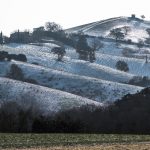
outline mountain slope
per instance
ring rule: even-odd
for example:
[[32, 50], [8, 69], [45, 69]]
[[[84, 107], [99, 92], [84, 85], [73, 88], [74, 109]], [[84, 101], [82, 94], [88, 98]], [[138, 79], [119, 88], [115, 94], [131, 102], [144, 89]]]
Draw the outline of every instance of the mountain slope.
[[28, 102], [32, 101], [38, 104], [40, 108], [44, 114], [48, 114], [54, 112], [56, 112], [60, 110], [69, 109], [74, 107], [78, 107], [84, 105], [102, 105], [99, 103], [94, 101], [78, 96], [64, 92], [57, 90], [52, 89], [40, 86], [27, 83], [13, 80], [6, 78], [4, 78], [0, 77], [0, 102], [5, 101], [15, 101], [18, 103], [24, 104], [23, 103], [23, 101], [28, 101]]
[[[14, 53], [17, 54], [22, 53], [26, 55], [28, 60], [28, 63], [36, 63], [40, 66], [42, 66], [53, 69], [66, 72], [83, 76], [87, 76], [101, 79], [111, 81], [123, 83], [127, 82], [132, 79], [134, 75], [127, 73], [122, 72], [109, 67], [100, 65], [95, 63], [90, 63], [86, 61], [76, 60], [78, 59], [72, 59], [72, 55], [74, 55], [75, 51], [72, 49], [73, 52], [71, 53], [69, 49], [65, 50], [69, 53], [68, 56], [64, 58], [62, 62], [58, 62], [57, 60], [57, 56], [51, 53], [50, 52], [51, 49], [43, 46], [42, 47], [27, 45], [17, 45], [17, 48], [13, 48], [6, 46], [7, 47], [2, 47], [2, 50], [7, 51], [10, 53]], [[70, 53], [71, 55], [70, 57], [69, 55]]]
[[117, 18], [112, 18], [100, 21], [99, 21], [85, 25], [80, 26], [69, 29], [66, 30], [67, 33], [76, 33], [80, 31], [81, 31], [86, 34], [94, 36], [100, 36], [107, 37], [109, 33], [110, 30], [114, 28], [122, 27], [127, 26], [131, 29], [129, 33], [126, 37], [126, 39], [132, 39], [132, 41], [137, 42], [139, 38], [140, 39], [144, 39], [149, 36], [148, 35], [145, 30], [146, 28], [150, 28], [150, 22], [146, 21], [142, 21], [144, 20], [138, 18], [124, 17], [115, 17]]
[[42, 67], [41, 66], [33, 65], [25, 63], [17, 62], [14, 61], [9, 63], [5, 63], [7, 62], [0, 63], [0, 76], [7, 76], [7, 75], [10, 71], [11, 64], [15, 64], [22, 69], [24, 76], [24, 78], [29, 79], [34, 79], [37, 83], [37, 84], [51, 88], [57, 89], [71, 93], [81, 96], [86, 97], [99, 102], [113, 101], [119, 99], [125, 95], [129, 93], [136, 93], [137, 91], [142, 89], [142, 88], [125, 84], [121, 84], [114, 82], [107, 81], [99, 79], [89, 77], [85, 76], [81, 76], [61, 71], [51, 69]]

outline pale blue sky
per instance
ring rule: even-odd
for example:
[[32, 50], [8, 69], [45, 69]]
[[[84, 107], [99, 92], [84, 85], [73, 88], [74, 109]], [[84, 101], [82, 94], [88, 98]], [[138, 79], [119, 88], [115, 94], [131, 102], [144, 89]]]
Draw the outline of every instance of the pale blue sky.
[[137, 14], [139, 16], [144, 14], [146, 17], [146, 19], [150, 20], [150, 0], [0, 0], [1, 7], [0, 10], [0, 28], [4, 33], [8, 35], [8, 34], [16, 29], [24, 30], [25, 29], [32, 29], [33, 27], [37, 27], [45, 24], [45, 22], [49, 21], [53, 21], [60, 24], [65, 28], [72, 27], [78, 25], [112, 17], [123, 16], [128, 16], [133, 13]]

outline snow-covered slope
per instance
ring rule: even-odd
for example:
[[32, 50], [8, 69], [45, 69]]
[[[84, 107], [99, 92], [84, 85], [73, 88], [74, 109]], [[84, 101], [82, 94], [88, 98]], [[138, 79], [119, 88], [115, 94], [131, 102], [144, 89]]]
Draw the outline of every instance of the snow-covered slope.
[[48, 88], [31, 84], [23, 82], [13, 80], [5, 78], [0, 77], [0, 101], [14, 101], [20, 104], [24, 104], [22, 103], [27, 100], [28, 102], [33, 101], [35, 102], [44, 114], [49, 114], [53, 112], [58, 112], [56, 111], [68, 109], [75, 107], [79, 107], [83, 105], [101, 105], [101, 103], [96, 102], [82, 97], [71, 94], [64, 92]]
[[[118, 82], [123, 83], [127, 82], [134, 77], [133, 76], [132, 74], [122, 72], [109, 67], [100, 65], [97, 63], [92, 63], [75, 59], [72, 59], [72, 55], [76, 52], [75, 51], [73, 48], [71, 53], [69, 49], [69, 51], [68, 57], [64, 57], [63, 62], [59, 62], [57, 61], [57, 57], [51, 53], [50, 52], [51, 49], [47, 48], [43, 46], [41, 47], [37, 46], [25, 45], [17, 45], [16, 48], [14, 48], [7, 46], [2, 47], [1, 50], [7, 51], [10, 53], [15, 53], [17, 54], [22, 53], [26, 55], [28, 60], [28, 63], [37, 63], [38, 65], [53, 69], [70, 73], [79, 75], [92, 77], [110, 81]], [[67, 51], [68, 53], [68, 48]]]
[[126, 39], [132, 39], [132, 41], [136, 42], [140, 39], [144, 39], [148, 37], [148, 35], [145, 30], [146, 28], [150, 28], [150, 22], [148, 21], [144, 21], [138, 18], [124, 17], [115, 17], [117, 18], [112, 18], [105, 20], [99, 21], [85, 25], [80, 26], [69, 29], [66, 30], [67, 33], [76, 33], [80, 31], [81, 31], [86, 34], [94, 36], [103, 36], [107, 37], [108, 35], [110, 30], [114, 28], [122, 27], [127, 26], [131, 29], [129, 33], [126, 37]]
[[120, 84], [116, 82], [112, 82], [94, 78], [89, 77], [85, 76], [81, 76], [61, 71], [51, 69], [35, 65], [14, 61], [14, 62], [9, 63], [11, 62], [5, 63], [7, 62], [0, 63], [0, 76], [6, 76], [10, 69], [11, 64], [15, 64], [22, 69], [25, 78], [28, 79], [34, 79], [40, 85], [52, 88], [57, 89], [71, 93], [85, 97], [86, 97], [99, 102], [113, 101], [119, 99], [125, 95], [129, 93], [136, 93], [137, 91], [142, 89], [142, 88], [125, 84]]
[[112, 68], [115, 68], [113, 69], [117, 68], [115, 66], [117, 62], [118, 61], [120, 60], [125, 61], [128, 65], [129, 69], [129, 73], [134, 74], [132, 75], [145, 76], [149, 76], [150, 78], [150, 63], [145, 63], [145, 59], [127, 58], [129, 57], [111, 56], [113, 55], [102, 54], [98, 53], [100, 54], [97, 54], [97, 58], [96, 63], [98, 64]]

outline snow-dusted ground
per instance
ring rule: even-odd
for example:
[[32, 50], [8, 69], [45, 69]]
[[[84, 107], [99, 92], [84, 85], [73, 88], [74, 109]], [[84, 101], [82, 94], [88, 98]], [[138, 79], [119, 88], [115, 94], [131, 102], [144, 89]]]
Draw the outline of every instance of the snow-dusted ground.
[[33, 79], [37, 81], [39, 85], [45, 86], [51, 88], [57, 89], [71, 93], [81, 96], [86, 97], [99, 102], [113, 101], [119, 99], [120, 99], [125, 95], [129, 93], [135, 93], [140, 90], [142, 89], [142, 88], [125, 84], [121, 84], [117, 82], [112, 82], [94, 78], [89, 77], [85, 76], [81, 76], [61, 71], [51, 69], [35, 65], [14, 61], [14, 62], [9, 63], [11, 62], [5, 63], [7, 62], [0, 63], [0, 68], [1, 71], [0, 76], [6, 76], [10, 69], [11, 64], [17, 64], [22, 70], [25, 78], [29, 79]]
[[66, 32], [71, 33], [76, 33], [80, 31], [81, 31], [86, 34], [94, 36], [105, 36], [107, 37], [111, 29], [118, 28], [126, 26], [130, 27], [131, 30], [130, 30], [128, 34], [125, 38], [126, 39], [132, 39], [132, 41], [136, 42], [140, 39], [144, 40], [144, 39], [148, 37], [148, 35], [146, 31], [145, 32], [146, 28], [150, 28], [150, 23], [149, 21], [145, 21], [138, 19], [133, 19], [126, 17], [115, 17], [117, 18], [112, 18], [105, 20], [92, 23], [85, 25], [84, 25], [69, 29], [66, 30]]
[[[13, 54], [19, 54], [21, 53], [27, 55], [28, 62], [26, 63], [14, 61], [8, 62], [0, 62], [0, 76], [5, 77], [10, 70], [11, 64], [17, 64], [22, 70], [24, 74], [25, 78], [32, 79], [36, 80], [40, 86], [20, 82], [13, 80], [9, 80], [5, 78], [0, 78], [0, 88], [7, 91], [4, 95], [5, 95], [5, 99], [9, 99], [13, 97], [18, 100], [20, 96], [29, 93], [32, 97], [36, 97], [41, 105], [42, 108], [43, 106], [46, 112], [79, 106], [83, 104], [93, 104], [99, 105], [98, 101], [99, 102], [114, 101], [129, 93], [135, 93], [143, 88], [142, 87], [132, 86], [124, 83], [127, 83], [136, 76], [146, 76], [150, 77], [150, 47], [144, 47], [139, 50], [136, 45], [119, 44], [117, 45], [113, 40], [105, 39], [101, 41], [104, 45], [104, 47], [96, 52], [96, 61], [92, 63], [85, 61], [79, 60], [75, 49], [66, 45], [65, 46], [66, 50], [66, 54], [62, 62], [57, 62], [57, 56], [51, 53], [51, 48], [58, 46], [56, 42], [50, 43], [46, 43], [18, 44], [14, 44], [12, 43], [8, 45], [0, 46], [0, 51], [6, 51]], [[67, 32], [75, 32], [82, 31], [90, 35], [103, 36], [108, 36], [110, 30], [117, 27], [129, 26], [131, 30], [128, 33], [125, 38], [128, 39], [132, 39], [132, 41], [136, 42], [140, 39], [144, 39], [148, 37], [145, 29], [150, 27], [150, 22], [145, 21], [131, 20], [126, 17], [118, 17], [89, 24], [81, 26], [67, 30]], [[124, 61], [128, 64], [129, 72], [125, 72], [117, 70], [115, 66], [118, 60]], [[148, 57], [148, 63], [145, 63], [146, 54]], [[91, 38], [88, 38], [88, 43], [90, 42]], [[38, 65], [33, 65], [36, 63]], [[80, 95], [80, 97], [75, 95]]]
[[71, 94], [57, 90], [52, 89], [40, 86], [27, 83], [13, 80], [5, 78], [1, 78], [0, 76], [0, 92], [1, 100], [6, 101], [14, 101], [22, 105], [27, 101], [30, 103], [30, 101], [33, 101], [33, 104], [38, 104], [39, 109], [45, 114], [47, 114], [61, 110], [69, 109], [75, 107], [79, 107], [83, 105], [98, 105], [98, 106], [102, 105], [102, 104], [85, 98]]
[[[42, 46], [42, 47], [37, 46], [25, 45], [18, 45], [17, 48], [13, 48], [9, 46], [5, 46], [1, 49], [7, 51], [10, 53], [15, 53], [17, 54], [22, 53], [26, 55], [29, 63], [37, 63], [41, 66], [57, 70], [80, 75], [92, 77], [110, 81], [122, 82], [120, 83], [128, 82], [132, 77], [133, 79], [133, 75], [119, 71], [109, 67], [100, 65], [96, 63], [92, 63], [75, 59], [72, 59], [72, 55], [76, 52], [75, 51], [73, 48], [72, 51], [73, 51], [71, 55], [67, 54], [69, 55], [66, 57], [64, 57], [63, 62], [59, 62], [57, 61], [57, 57], [51, 53], [49, 47], [47, 51], [46, 47]], [[69, 48], [69, 53], [71, 51]], [[68, 50], [68, 49], [66, 50], [67, 52]], [[49, 54], [48, 52], [49, 50]]]
[[129, 69], [129, 73], [134, 74], [132, 75], [145, 76], [149, 76], [150, 78], [150, 61], [149, 63], [145, 63], [145, 58], [143, 59], [129, 58], [125, 57], [121, 57], [109, 55], [103, 54], [97, 54], [97, 58], [96, 63], [100, 64], [101, 65], [107, 66], [115, 69], [116, 68], [115, 66], [117, 62], [118, 61], [120, 60], [125, 61], [128, 65]]

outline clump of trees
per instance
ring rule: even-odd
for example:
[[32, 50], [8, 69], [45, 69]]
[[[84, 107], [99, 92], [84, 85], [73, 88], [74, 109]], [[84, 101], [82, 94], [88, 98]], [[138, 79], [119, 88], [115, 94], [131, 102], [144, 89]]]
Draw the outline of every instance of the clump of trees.
[[128, 64], [126, 62], [122, 61], [119, 60], [116, 64], [116, 68], [119, 70], [126, 72], [130, 71], [129, 70]]
[[2, 51], [0, 51], [0, 61], [8, 60], [9, 61], [13, 59], [14, 60], [18, 61], [27, 62], [27, 60], [26, 55], [22, 54], [17, 54], [19, 55], [15, 54], [8, 54], [8, 52]]
[[87, 39], [85, 35], [83, 34], [79, 34], [79, 38], [77, 42], [76, 43], [76, 51], [79, 55], [79, 59], [87, 61], [90, 61], [91, 63], [95, 61], [96, 60], [95, 53], [96, 51], [102, 48], [103, 48], [104, 45], [100, 41], [98, 38], [93, 38], [92, 42], [90, 43], [90, 47], [87, 41]]
[[124, 39], [125, 36], [124, 33], [123, 33], [121, 28], [116, 28], [111, 30], [110, 29], [110, 33], [109, 36], [114, 38], [116, 41], [117, 43], [119, 39], [120, 40]]
[[89, 54], [91, 49], [88, 45], [86, 37], [84, 35], [80, 35], [79, 38], [79, 39], [76, 45], [76, 50], [79, 55], [79, 59], [88, 61], [89, 59]]
[[10, 38], [9, 38], [5, 36], [3, 36], [3, 39], [4, 43], [14, 42], [15, 43], [25, 43], [38, 42], [42, 42], [42, 40], [47, 38], [51, 38], [53, 39], [61, 42], [71, 46], [74, 46], [74, 43], [71, 37], [66, 33], [65, 32], [60, 25], [54, 22], [48, 22], [44, 25], [46, 26], [42, 26], [35, 28], [33, 28], [33, 32], [27, 31], [29, 30], [21, 31], [19, 29], [10, 34]]

